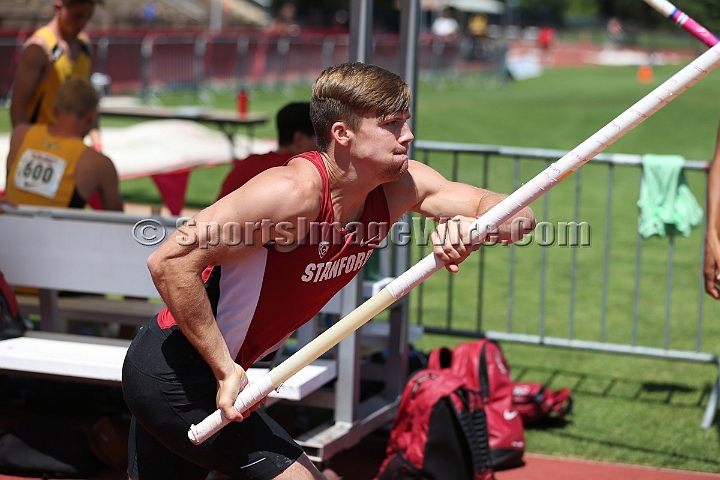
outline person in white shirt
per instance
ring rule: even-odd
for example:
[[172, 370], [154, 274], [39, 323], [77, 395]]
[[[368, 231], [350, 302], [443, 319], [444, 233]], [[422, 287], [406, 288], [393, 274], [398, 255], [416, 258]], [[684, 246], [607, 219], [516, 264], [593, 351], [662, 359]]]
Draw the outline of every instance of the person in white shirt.
[[459, 32], [459, 24], [457, 20], [451, 16], [450, 8], [445, 8], [442, 12], [440, 16], [435, 19], [432, 25], [432, 33], [438, 36], [445, 37], [456, 36]]

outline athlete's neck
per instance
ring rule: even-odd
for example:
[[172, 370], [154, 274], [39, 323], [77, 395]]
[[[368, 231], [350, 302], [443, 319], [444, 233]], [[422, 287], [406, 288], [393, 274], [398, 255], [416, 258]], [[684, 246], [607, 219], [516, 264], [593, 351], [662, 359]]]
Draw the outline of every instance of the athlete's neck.
[[334, 220], [344, 225], [350, 222], [358, 220], [362, 214], [367, 196], [376, 186], [367, 185], [358, 177], [357, 173], [352, 167], [350, 161], [344, 166], [339, 164], [331, 154], [327, 152], [321, 152], [321, 156], [325, 165], [329, 181], [330, 192], [334, 213]]
[[48, 133], [54, 136], [61, 137], [67, 137], [84, 138], [87, 130], [86, 122], [83, 121], [70, 116], [63, 116], [58, 118], [57, 122], [55, 124], [48, 126]]

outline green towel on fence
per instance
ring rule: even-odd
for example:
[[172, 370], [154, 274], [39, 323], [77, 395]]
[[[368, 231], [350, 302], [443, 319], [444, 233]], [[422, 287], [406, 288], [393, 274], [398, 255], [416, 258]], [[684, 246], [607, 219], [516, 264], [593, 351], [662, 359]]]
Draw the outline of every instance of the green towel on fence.
[[645, 238], [655, 235], [662, 237], [666, 236], [668, 226], [672, 226], [684, 236], [688, 237], [692, 228], [699, 225], [703, 218], [703, 211], [688, 187], [683, 170], [684, 157], [673, 155], [659, 155], [647, 154], [642, 157], [642, 179], [638, 204], [640, 211], [638, 226], [640, 234]]

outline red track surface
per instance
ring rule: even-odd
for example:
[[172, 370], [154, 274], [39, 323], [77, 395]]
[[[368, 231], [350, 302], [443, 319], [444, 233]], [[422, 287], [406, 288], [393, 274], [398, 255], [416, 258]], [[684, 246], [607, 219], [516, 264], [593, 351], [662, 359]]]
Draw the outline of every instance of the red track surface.
[[526, 465], [520, 468], [495, 473], [496, 480], [526, 480], [530, 479], [539, 480], [604, 480], [611, 479], [634, 480], [688, 480], [715, 479], [720, 478], [720, 475], [691, 472], [600, 462], [592, 462], [575, 460], [532, 454], [525, 454], [524, 459]]

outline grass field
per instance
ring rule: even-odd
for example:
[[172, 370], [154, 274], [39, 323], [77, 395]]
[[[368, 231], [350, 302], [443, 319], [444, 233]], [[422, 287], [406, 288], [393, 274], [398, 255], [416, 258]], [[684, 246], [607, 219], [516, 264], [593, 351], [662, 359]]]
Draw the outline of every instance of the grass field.
[[[575, 412], [564, 425], [548, 423], [527, 430], [528, 451], [540, 453], [720, 473], [720, 426], [703, 431], [699, 426], [717, 366], [513, 344], [502, 345], [516, 379], [544, 381], [551, 387], [570, 386], [575, 399]], [[583, 141], [680, 69], [681, 65], [654, 67], [655, 84], [639, 84], [634, 67], [590, 67], [547, 71], [535, 79], [499, 84], [475, 74], [435, 82], [421, 81], [416, 97], [415, 133], [418, 139], [547, 148], [569, 150]], [[678, 154], [688, 159], [707, 160], [712, 156], [719, 118], [720, 72], [714, 72], [609, 148], [607, 152]], [[622, 285], [631, 285], [633, 273], [631, 261], [637, 222], [638, 168], [617, 172], [613, 217], [620, 227], [629, 225], [627, 238], [619, 233], [614, 247], [619, 265], [611, 274]], [[696, 228], [688, 239], [678, 239], [678, 293], [697, 296], [697, 265], [702, 232]], [[213, 201], [228, 167], [215, 167], [192, 172], [187, 205], [202, 208]], [[287, 101], [308, 99], [310, 85], [296, 85], [281, 90], [256, 88], [251, 91], [250, 110], [274, 112]], [[605, 206], [597, 197], [605, 188], [604, 181], [589, 164], [582, 171], [584, 185], [583, 219], [603, 218]], [[454, 313], [472, 319], [477, 274], [471, 265], [456, 276]], [[233, 108], [233, 92], [207, 91], [199, 100], [183, 93], [161, 97], [164, 104], [181, 105], [199, 101], [220, 108]], [[651, 269], [643, 280], [647, 294], [642, 305], [654, 316], [663, 316], [664, 305], [657, 292], [664, 291], [664, 277]], [[159, 197], [150, 180], [123, 181], [122, 192], [127, 201], [159, 203]], [[706, 301], [704, 349], [718, 353], [720, 308]], [[566, 219], [573, 212], [568, 200], [573, 184], [553, 190], [553, 216]], [[613, 297], [608, 324], [626, 329], [629, 304], [619, 296]], [[433, 306], [443, 313], [447, 302], [441, 287], [448, 276], [441, 273], [426, 282], [425, 295], [438, 295]], [[536, 259], [520, 258], [519, 288], [534, 289]], [[442, 344], [455, 344], [463, 338], [426, 335], [416, 346], [425, 352]], [[508, 254], [491, 250], [487, 254], [489, 268], [502, 273]], [[562, 269], [567, 263], [568, 251], [550, 251], [550, 262], [559, 266], [554, 281], [563, 276]], [[689, 172], [688, 182], [698, 198], [702, 199], [704, 174]], [[597, 336], [590, 323], [583, 323], [589, 312], [576, 312], [580, 335]], [[536, 315], [532, 302], [520, 298], [516, 307], [518, 317]], [[598, 295], [597, 277], [585, 276], [582, 295]], [[694, 325], [693, 305], [679, 305], [673, 318], [684, 318]], [[657, 343], [663, 323], [642, 332], [644, 342]], [[494, 173], [497, 183], [492, 188], [510, 192], [511, 186], [501, 169]], [[541, 170], [536, 163], [523, 166], [523, 178], [529, 179]], [[472, 183], [481, 180], [472, 169], [463, 169], [461, 179]], [[664, 258], [664, 247], [658, 242], [651, 243], [649, 254]], [[258, 136], [275, 136], [272, 122], [256, 130]], [[484, 298], [502, 298], [503, 290], [498, 286]], [[448, 160], [440, 158], [433, 166], [448, 172]], [[491, 323], [497, 314], [492, 305], [484, 305]], [[0, 130], [7, 131], [6, 114], [0, 113]], [[580, 252], [588, 266], [594, 261], [592, 253]], [[693, 337], [683, 341], [682, 348], [694, 348]], [[626, 331], [609, 341], [627, 341]], [[568, 297], [560, 282], [558, 299]], [[103, 125], [122, 125], [119, 121], [106, 120]], [[567, 313], [567, 307], [559, 301], [558, 311]], [[528, 299], [536, 290], [527, 290]], [[432, 318], [431, 309], [423, 315]]]

